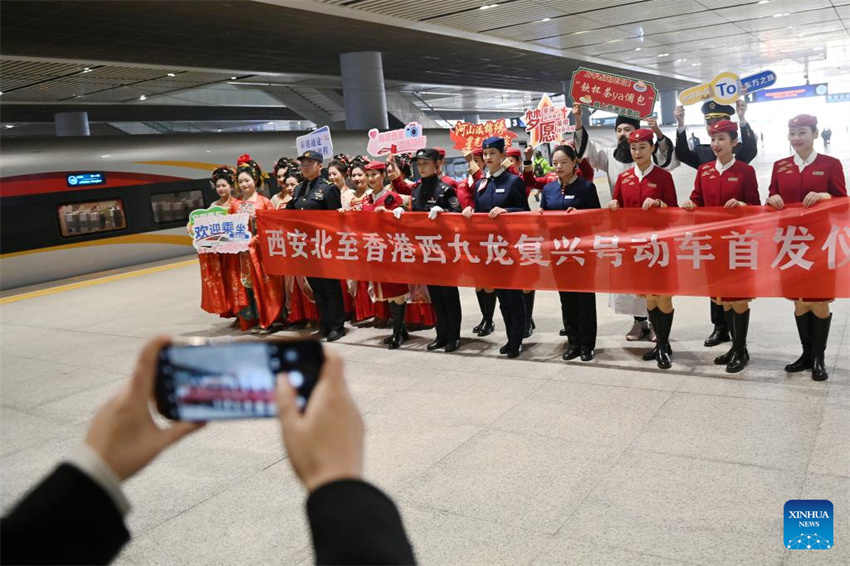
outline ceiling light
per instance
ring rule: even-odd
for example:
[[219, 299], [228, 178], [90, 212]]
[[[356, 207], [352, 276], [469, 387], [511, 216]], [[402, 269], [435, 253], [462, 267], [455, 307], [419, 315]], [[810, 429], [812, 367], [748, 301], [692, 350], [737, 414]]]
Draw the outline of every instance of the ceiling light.
[[230, 76], [230, 80], [237, 80], [237, 77], [236, 76], [232, 76], [231, 78]]
[[658, 58], [669, 56], [669, 53], [662, 53], [657, 55]]
[[542, 22], [547, 22], [551, 20], [551, 18], [547, 18], [549, 17], [545, 18], [539, 21]]
[[140, 101], [145, 101], [147, 99], [146, 95], [141, 95], [139, 98]]
[[0, 95], [4, 94], [2, 93], [4, 92], [0, 92]]
[[175, 77], [175, 74], [173, 73], [167, 73], [167, 76], [170, 77]]
[[635, 47], [635, 51], [641, 51], [642, 49], [641, 47], [637, 47], [636, 49]]
[[790, 14], [788, 13], [777, 13], [779, 14], [774, 14], [773, 17], [775, 18], [787, 16]]
[[219, 132], [222, 132], [222, 129], [218, 129], [215, 131]]
[[6, 124], [5, 127], [8, 129], [14, 128], [14, 125], [10, 124]]
[[82, 72], [83, 73], [88, 73], [92, 71], [93, 70], [88, 67], [85, 67]]
[[267, 122], [268, 125], [272, 125], [275, 123], [272, 121]]
[[620, 39], [615, 39], [604, 42], [607, 44], [616, 43], [622, 40]]
[[573, 33], [572, 35], [579, 35], [584, 34], [589, 32], [589, 30], [583, 30], [574, 32]]
[[702, 64], [698, 62], [697, 63], [693, 63], [692, 66], [694, 67], [699, 66]]
[[485, 10], [495, 8], [499, 5], [497, 4], [491, 4], [489, 5], [485, 5], [480, 7], [479, 9], [481, 10]]
[[766, 4], [770, 2], [770, 0], [761, 0], [757, 3], [760, 4]]
[[100, 157], [105, 158], [111, 157], [110, 156], [110, 154], [105, 154]]

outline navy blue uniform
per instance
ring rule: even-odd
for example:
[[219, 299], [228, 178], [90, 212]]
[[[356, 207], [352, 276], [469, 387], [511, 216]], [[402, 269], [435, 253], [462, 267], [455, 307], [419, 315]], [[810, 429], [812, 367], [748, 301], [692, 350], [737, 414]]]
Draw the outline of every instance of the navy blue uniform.
[[[574, 359], [581, 351], [592, 352], [595, 348], [597, 329], [597, 319], [595, 293], [559, 291], [564, 326], [569, 342], [567, 351], [564, 355], [564, 359]], [[601, 209], [596, 186], [588, 180], [577, 176], [570, 183], [564, 186], [557, 180], [545, 185], [542, 191], [540, 205], [542, 210], [592, 209]]]
[[[521, 178], [502, 170], [497, 176], [489, 177], [483, 177], [476, 182], [473, 187], [474, 208], [475, 212], [488, 213], [494, 208], [504, 208], [508, 213], [530, 211], [525, 185]], [[501, 312], [505, 322], [508, 339], [504, 353], [518, 353], [521, 349], [526, 317], [526, 308], [522, 290], [495, 289]]]
[[[447, 344], [459, 341], [462, 315], [460, 298], [458, 288], [446, 286], [428, 285], [428, 290], [436, 316], [436, 344]], [[461, 207], [454, 188], [445, 183], [435, 175], [420, 180], [413, 189], [411, 195], [411, 210], [417, 212], [429, 212], [434, 206], [438, 206], [446, 212], [461, 212]]]

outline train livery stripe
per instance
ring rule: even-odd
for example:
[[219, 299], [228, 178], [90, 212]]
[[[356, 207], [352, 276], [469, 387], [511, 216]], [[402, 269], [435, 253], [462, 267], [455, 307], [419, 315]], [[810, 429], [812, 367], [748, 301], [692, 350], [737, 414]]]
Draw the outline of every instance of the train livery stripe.
[[181, 177], [119, 171], [101, 171], [106, 181], [104, 184], [69, 187], [67, 183], [69, 172], [49, 172], [0, 178], [0, 197], [14, 197], [53, 193], [67, 193], [88, 190], [174, 182], [181, 182], [188, 179]]
[[31, 299], [107, 283], [170, 270], [187, 266], [197, 263], [197, 259], [193, 259], [172, 264], [147, 268], [126, 273], [118, 274], [76, 283], [69, 284], [11, 296], [0, 299], [0, 305]]
[[217, 168], [222, 166], [222, 164], [217, 164], [201, 162], [188, 161], [153, 160], [155, 161], [139, 161], [133, 162], [139, 164], [145, 164], [169, 166], [175, 167], [197, 169], [207, 171], [210, 175]]
[[0, 259], [8, 258], [36, 253], [55, 251], [94, 246], [129, 244], [156, 244], [169, 245], [192, 246], [192, 239], [190, 236], [161, 234], [134, 234], [90, 241], [67, 244], [45, 248], [34, 249], [0, 255]]

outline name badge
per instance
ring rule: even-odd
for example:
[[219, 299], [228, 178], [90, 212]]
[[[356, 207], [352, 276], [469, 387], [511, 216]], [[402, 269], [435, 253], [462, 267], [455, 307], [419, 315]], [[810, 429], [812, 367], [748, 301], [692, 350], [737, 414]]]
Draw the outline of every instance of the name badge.
[[503, 193], [507, 190], [503, 188], [499, 189], [497, 189], [496, 188], [495, 193]]
[[730, 177], [729, 176], [728, 181], [733, 182], [737, 182], [738, 180], [738, 178], [736, 177]]
[[812, 174], [814, 176], [824, 176], [826, 172], [822, 171], [813, 171]]
[[648, 187], [651, 188], [656, 188], [657, 186], [657, 184], [653, 183], [649, 182], [651, 183], [648, 183]]
[[570, 199], [574, 199], [575, 197], [575, 195], [564, 195], [564, 198], [565, 200]]

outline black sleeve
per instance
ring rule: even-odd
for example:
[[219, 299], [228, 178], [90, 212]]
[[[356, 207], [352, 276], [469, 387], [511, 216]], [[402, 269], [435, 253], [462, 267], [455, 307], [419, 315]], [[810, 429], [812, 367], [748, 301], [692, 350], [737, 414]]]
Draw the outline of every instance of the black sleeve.
[[395, 505], [388, 497], [375, 487], [363, 481], [351, 480], [341, 480], [322, 486], [310, 495], [307, 501], [307, 512], [313, 539], [316, 563], [320, 565], [327, 564], [415, 564], [413, 550], [407, 538], [401, 518]]
[[521, 178], [517, 177], [512, 181], [510, 189], [511, 193], [511, 197], [509, 201], [510, 206], [505, 209], [509, 212], [525, 212], [530, 211], [530, 207], [528, 203], [528, 197], [525, 185]]
[[461, 206], [455, 189], [447, 185], [446, 186], [439, 200], [439, 206], [448, 212], [461, 212]]
[[[655, 149], [653, 153], [653, 158], [656, 159], [656, 165], [662, 168], [669, 166], [675, 153], [674, 146], [671, 140], [667, 136], [662, 136], [658, 141]], [[656, 157], [662, 147], [663, 145], [666, 150], [667, 159], [663, 162], [658, 162]]]
[[328, 185], [326, 189], [326, 199], [328, 210], [337, 210], [342, 208], [340, 191], [338, 187], [334, 185]]
[[586, 200], [588, 209], [597, 209], [601, 208], [597, 189], [594, 183], [587, 183], [587, 198]]
[[86, 474], [70, 464], [62, 464], [22, 499], [0, 522], [0, 564], [107, 564], [116, 556], [130, 537], [120, 513], [110, 496]]
[[574, 143], [575, 145], [577, 158], [580, 159], [583, 157], [586, 150], [589, 139], [587, 131], [583, 127], [579, 130], [575, 130], [574, 135]]
[[697, 170], [701, 164], [697, 154], [689, 148], [686, 133], [687, 129], [677, 133], [675, 148], [675, 155], [679, 161]]
[[741, 127], [741, 143], [735, 147], [735, 157], [740, 160], [749, 163], [756, 157], [758, 149], [757, 139], [749, 124], [748, 123]]

